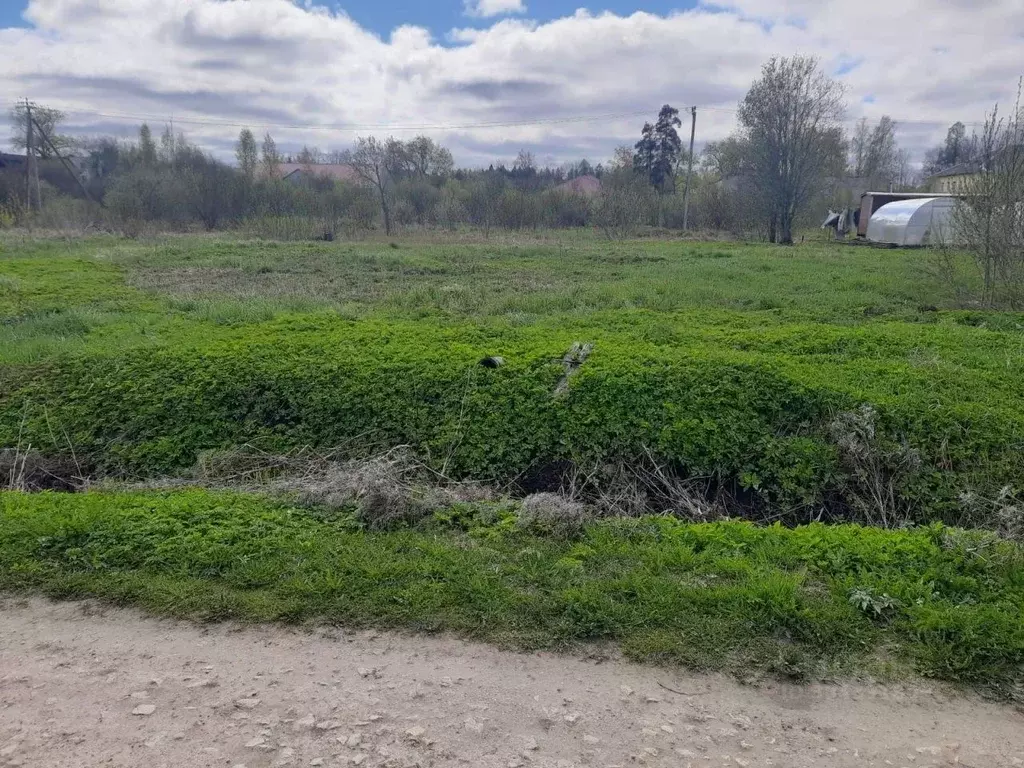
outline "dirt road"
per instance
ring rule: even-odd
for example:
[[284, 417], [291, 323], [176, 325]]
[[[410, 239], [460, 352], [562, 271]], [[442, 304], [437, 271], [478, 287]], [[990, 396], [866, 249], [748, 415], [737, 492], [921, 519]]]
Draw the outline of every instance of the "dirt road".
[[1024, 765], [1024, 715], [1013, 709], [917, 686], [894, 688], [861, 685], [744, 687], [726, 678], [546, 654], [521, 655], [456, 640], [386, 634], [296, 631], [280, 628], [198, 627], [90, 605], [7, 600], [0, 603], [0, 766], [118, 766], [177, 767], [354, 766], [398, 768], [437, 766], [568, 768], [575, 766], [755, 767], [850, 766], [972, 766], [982, 768]]

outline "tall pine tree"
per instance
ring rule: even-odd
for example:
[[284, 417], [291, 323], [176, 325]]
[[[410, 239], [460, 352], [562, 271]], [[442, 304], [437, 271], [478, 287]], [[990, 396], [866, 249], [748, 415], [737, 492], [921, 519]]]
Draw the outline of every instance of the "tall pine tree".
[[682, 151], [682, 142], [676, 129], [681, 126], [678, 110], [668, 105], [663, 105], [655, 124], [645, 123], [640, 141], [635, 145], [634, 170], [644, 175], [661, 195], [674, 190], [674, 172]]
[[157, 147], [148, 124], [143, 123], [139, 131], [139, 152], [140, 162], [143, 166], [152, 167], [156, 165], [157, 161]]

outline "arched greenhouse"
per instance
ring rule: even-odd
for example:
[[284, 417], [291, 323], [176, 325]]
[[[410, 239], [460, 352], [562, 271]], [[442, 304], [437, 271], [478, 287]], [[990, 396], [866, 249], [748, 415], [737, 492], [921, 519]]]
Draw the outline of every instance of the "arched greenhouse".
[[867, 239], [877, 243], [905, 246], [938, 245], [951, 243], [953, 238], [952, 220], [957, 200], [949, 197], [937, 197], [900, 200], [883, 205], [872, 215], [868, 224]]

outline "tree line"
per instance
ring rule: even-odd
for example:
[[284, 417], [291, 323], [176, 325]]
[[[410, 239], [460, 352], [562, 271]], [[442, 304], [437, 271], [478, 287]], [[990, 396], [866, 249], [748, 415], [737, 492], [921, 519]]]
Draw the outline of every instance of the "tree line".
[[[482, 230], [593, 226], [613, 237], [626, 236], [644, 226], [681, 227], [685, 218], [681, 180], [690, 159], [679, 135], [679, 110], [665, 104], [653, 123], [645, 123], [634, 146], [619, 147], [609, 161], [593, 165], [587, 160], [558, 167], [539, 167], [530, 152], [522, 151], [514, 163], [481, 169], [456, 168], [450, 151], [425, 135], [404, 142], [394, 138], [360, 137], [350, 149], [325, 151], [309, 146], [294, 154], [282, 154], [269, 132], [260, 139], [249, 129], [242, 129], [236, 144], [234, 165], [221, 161], [167, 126], [158, 140], [144, 123], [135, 142], [106, 138], [78, 140], [60, 134], [61, 112], [36, 106], [32, 114], [59, 151], [77, 153], [90, 195], [104, 205], [107, 224], [129, 234], [149, 229], [244, 228], [269, 237], [329, 237], [377, 228], [390, 235], [398, 227], [476, 227]], [[823, 72], [817, 59], [798, 56], [769, 60], [739, 106], [737, 131], [727, 139], [707, 145], [696, 163], [690, 219], [695, 227], [755, 235], [774, 242], [791, 243], [799, 225], [814, 223], [825, 205], [843, 204], [841, 179], [857, 177], [865, 186], [907, 188], [916, 181], [907, 153], [896, 144], [897, 123], [885, 116], [874, 126], [862, 120], [848, 137], [842, 128], [846, 109], [842, 86]], [[927, 172], [970, 160], [977, 151], [977, 140], [967, 137], [962, 123], [952, 126], [945, 144], [928, 153]], [[0, 175], [0, 207], [16, 213], [20, 182]], [[26, 116], [21, 105], [13, 111], [13, 146], [24, 149]], [[342, 164], [352, 169], [347, 179], [321, 172], [327, 164]], [[302, 165], [301, 181], [283, 178], [282, 165]], [[566, 183], [590, 175], [600, 181], [600, 190]], [[69, 204], [51, 192], [47, 207], [59, 210]], [[37, 147], [41, 162], [50, 159], [51, 148]]]

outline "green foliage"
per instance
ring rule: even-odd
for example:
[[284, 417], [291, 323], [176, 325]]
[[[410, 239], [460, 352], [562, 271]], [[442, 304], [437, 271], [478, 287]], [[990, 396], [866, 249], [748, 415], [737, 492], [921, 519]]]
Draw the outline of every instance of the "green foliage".
[[[20, 429], [26, 401], [73, 433], [76, 447], [112, 467], [142, 472], [169, 471], [191, 464], [198, 451], [267, 436], [288, 443], [338, 444], [364, 435], [372, 445], [410, 443], [429, 453], [443, 455], [455, 444], [454, 467], [467, 474], [485, 477], [511, 476], [538, 462], [566, 457], [588, 462], [623, 456], [649, 445], [694, 473], [739, 476], [769, 499], [791, 502], [816, 500], [836, 477], [836, 458], [826, 438], [812, 429], [829, 409], [849, 405], [871, 371], [872, 400], [885, 400], [887, 380], [902, 388], [908, 380], [906, 364], [864, 370], [860, 359], [885, 353], [898, 361], [914, 338], [900, 343], [894, 327], [854, 330], [805, 326], [750, 327], [738, 318], [680, 317], [667, 321], [634, 314], [628, 335], [617, 330], [621, 317], [595, 318], [608, 328], [597, 335], [599, 353], [585, 366], [564, 403], [549, 397], [560, 368], [551, 364], [571, 342], [576, 332], [539, 328], [516, 331], [374, 321], [356, 326], [323, 316], [239, 327], [228, 334], [188, 333], [174, 344], [96, 360], [90, 355], [13, 372], [24, 385], [7, 398], [7, 441]], [[55, 306], [66, 289], [132, 296], [90, 268], [52, 286]], [[24, 279], [39, 261], [5, 262], [17, 282], [13, 303], [45, 307], [45, 293], [24, 291]], [[475, 360], [498, 349], [516, 364], [494, 374], [476, 370]], [[942, 411], [913, 426], [920, 441], [931, 440]], [[912, 335], [940, 341], [949, 334], [920, 327]], [[932, 403], [943, 387], [920, 377]], [[904, 397], [894, 403], [896, 415], [915, 405]], [[28, 431], [49, 429], [38, 412]], [[964, 395], [957, 384], [950, 393], [963, 405]], [[636, 335], [646, 335], [656, 343], [636, 343]], [[972, 450], [966, 445], [958, 457], [968, 461]]]
[[[568, 459], [586, 467], [642, 455], [648, 450], [694, 475], [738, 479], [764, 503], [793, 508], [820, 505], [831, 494], [860, 491], [860, 478], [845, 468], [829, 428], [832, 413], [852, 409], [859, 394], [880, 404], [880, 425], [914, 446], [923, 461], [920, 472], [898, 474], [881, 452], [871, 466], [895, 481], [905, 506], [916, 519], [955, 518], [958, 494], [965, 486], [998, 489], [1021, 478], [1020, 456], [1012, 447], [1024, 424], [1014, 400], [999, 401], [1000, 385], [968, 395], [957, 376], [948, 384], [915, 376], [905, 365], [799, 354], [812, 337], [800, 326], [773, 333], [708, 326], [696, 333], [673, 325], [671, 346], [636, 341], [615, 332], [591, 333], [597, 350], [574, 379], [567, 397], [552, 397], [563, 369], [555, 362], [574, 341], [575, 330], [541, 327], [506, 329], [370, 320], [353, 323], [325, 315], [304, 315], [251, 324], [206, 327], [171, 344], [133, 349], [114, 355], [82, 355], [8, 370], [15, 383], [1, 398], [0, 440], [14, 445], [18, 435], [44, 445], [52, 422], [66, 428], [77, 451], [108, 471], [147, 475], [179, 471], [193, 464], [200, 451], [260, 440], [272, 447], [349, 445], [358, 453], [407, 444], [460, 477], [506, 480], [549, 462]], [[477, 360], [498, 352], [510, 362], [493, 372], [478, 367]], [[887, 329], [874, 334], [842, 332], [846, 340], [881, 341]], [[785, 337], [792, 355], [768, 352]], [[723, 336], [742, 343], [746, 350], [727, 349]], [[829, 346], [828, 335], [818, 330], [815, 344]], [[634, 331], [651, 320], [637, 314]]]
[[851, 591], [849, 600], [852, 604], [866, 614], [875, 618], [881, 618], [897, 607], [897, 602], [887, 594], [877, 595], [868, 589], [859, 588]]
[[648, 179], [650, 184], [662, 194], [666, 193], [674, 183], [674, 175], [682, 150], [682, 142], [676, 129], [680, 127], [679, 110], [666, 104], [661, 109], [655, 124], [645, 123], [640, 141], [635, 145], [634, 170]]
[[[293, 508], [282, 502], [234, 493], [181, 490], [172, 492], [90, 493], [76, 495], [0, 493], [0, 589], [38, 589], [64, 597], [93, 595], [176, 616], [296, 621], [307, 620], [452, 631], [522, 647], [562, 647], [578, 641], [617, 640], [631, 657], [751, 672], [751, 666], [806, 678], [869, 668], [876, 648], [906, 661], [923, 674], [1008, 690], [1024, 665], [1024, 569], [1021, 549], [995, 541], [980, 555], [949, 543], [951, 530], [939, 527], [889, 532], [852, 526], [758, 527], [743, 523], [688, 524], [662, 517], [589, 523], [575, 539], [560, 541], [517, 526], [513, 504], [465, 504], [441, 511], [418, 526], [384, 533], [364, 530], [353, 518]], [[851, 604], [851, 594], [870, 596], [865, 606]]]
[[[0, 195], [0, 230], [9, 229], [13, 228], [18, 219], [19, 211], [15, 200], [5, 200], [3, 194]], [[0, 185], [0, 193], [4, 191]]]
[[[407, 444], [434, 466], [463, 477], [492, 481], [551, 474], [545, 468], [571, 461], [585, 470], [652, 454], [682, 476], [709, 477], [752, 509], [798, 521], [828, 514], [874, 520], [880, 497], [895, 511], [881, 519], [991, 524], [998, 504], [967, 504], [964, 499], [998, 499], [1004, 487], [1024, 487], [1024, 461], [1016, 447], [1024, 436], [1019, 331], [1009, 320], [966, 324], [959, 312], [918, 312], [932, 288], [926, 282], [912, 290], [913, 254], [842, 256], [816, 246], [785, 251], [732, 244], [637, 243], [617, 245], [538, 243], [521, 246], [249, 243], [188, 238], [133, 245], [107, 238], [87, 241], [28, 241], [5, 248], [0, 268], [0, 446], [29, 441], [40, 450], [75, 453], [107, 472], [147, 475], [182, 471], [203, 451], [256, 441], [271, 451], [303, 445], [349, 447], [356, 456]], [[580, 339], [597, 345], [563, 397], [553, 397], [565, 351]], [[476, 362], [495, 353], [508, 365], [489, 372]], [[862, 305], [886, 309], [865, 316]]]

